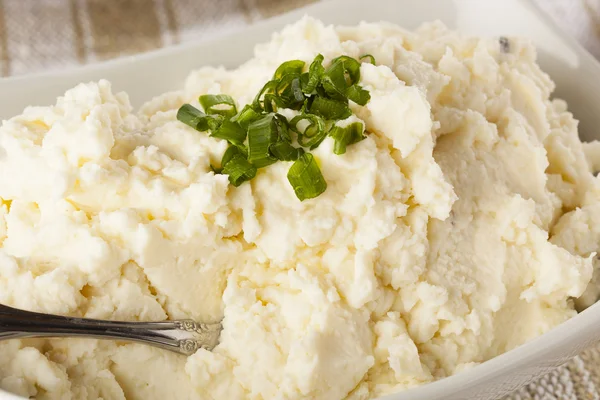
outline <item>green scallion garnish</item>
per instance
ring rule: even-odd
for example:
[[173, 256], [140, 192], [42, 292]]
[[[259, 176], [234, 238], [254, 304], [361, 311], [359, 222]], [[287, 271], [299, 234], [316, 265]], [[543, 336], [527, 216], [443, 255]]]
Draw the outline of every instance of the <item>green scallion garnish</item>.
[[[318, 146], [327, 136], [326, 124], [323, 118], [314, 114], [300, 114], [292, 119], [290, 122], [290, 129], [291, 129], [298, 134], [297, 140], [299, 144], [312, 150]], [[302, 121], [307, 121], [307, 126], [303, 129], [299, 129], [298, 124]]]
[[297, 197], [302, 201], [314, 198], [318, 196], [326, 190], [327, 184], [313, 155], [309, 153], [305, 153], [300, 156], [293, 164], [290, 168], [287, 175], [289, 181]]
[[346, 93], [347, 97], [354, 102], [362, 106], [366, 105], [369, 100], [370, 100], [370, 96], [369, 92], [358, 85], [355, 84], [346, 89]]
[[263, 111], [263, 103], [265, 94], [267, 94], [274, 91], [279, 82], [276, 80], [271, 80], [266, 83], [256, 96], [252, 104], [252, 108], [257, 111]]
[[211, 133], [210, 136], [223, 139], [233, 144], [238, 145], [243, 145], [246, 138], [246, 130], [241, 127], [238, 123], [230, 120], [225, 120], [220, 126], [220, 127]]
[[191, 127], [197, 130], [203, 130], [199, 128], [206, 118], [206, 114], [194, 107], [189, 104], [184, 104], [178, 111], [177, 115], [177, 119], [182, 122]]
[[223, 168], [234, 156], [239, 155], [243, 156], [245, 159], [248, 156], [247, 151], [245, 148], [237, 146], [229, 146], [228, 148], [223, 155], [221, 161], [221, 168]]
[[306, 83], [302, 89], [304, 93], [310, 95], [315, 94], [316, 87], [320, 82], [324, 74], [325, 70], [322, 64], [324, 57], [322, 54], [318, 54], [310, 66], [307, 75]]
[[[334, 124], [351, 116], [349, 100], [363, 107], [370, 99], [370, 93], [360, 86], [360, 61], [347, 56], [341, 56], [334, 59], [326, 69], [323, 65], [324, 57], [319, 53], [305, 72], [306, 62], [299, 60], [291, 60], [280, 65], [275, 72], [272, 79], [265, 84], [251, 103], [246, 105], [238, 113], [235, 101], [232, 97], [224, 94], [209, 94], [200, 96], [199, 101], [205, 112], [185, 103], [178, 111], [177, 119], [198, 131], [207, 132], [210, 136], [228, 141], [230, 145], [222, 157], [220, 168], [211, 167], [215, 173], [227, 174], [232, 185], [237, 186], [256, 177], [257, 170], [279, 161], [294, 161], [288, 173], [288, 178], [299, 200], [314, 198], [326, 190], [327, 185], [313, 156], [305, 151], [316, 149], [329, 134], [334, 141], [334, 154], [344, 154], [347, 146], [364, 139], [364, 125], [358, 121], [343, 128]], [[283, 108], [295, 110], [298, 114], [289, 121], [277, 111]], [[375, 63], [373, 56], [367, 54], [360, 58]]]
[[235, 102], [231, 96], [220, 94], [216, 95], [203, 95], [199, 97], [199, 101], [204, 110], [206, 114], [211, 115], [221, 115], [225, 117], [230, 117], [234, 116], [237, 112]]
[[374, 65], [376, 64], [376, 62], [374, 56], [370, 54], [365, 54], [361, 56], [360, 55], [359, 60], [362, 61], [364, 59], [368, 59], [368, 62]]
[[302, 104], [305, 100], [304, 93], [302, 92], [300, 74], [289, 74], [282, 77], [275, 89], [275, 96], [281, 99], [280, 103], [282, 107], [291, 108], [296, 108], [295, 105]]
[[236, 122], [246, 131], [249, 125], [249, 124], [261, 118], [261, 114], [255, 110], [250, 105], [246, 105], [240, 112], [231, 118], [231, 122]]
[[278, 67], [274, 74], [273, 79], [276, 80], [280, 79], [284, 76], [289, 74], [296, 75], [301, 74], [303, 69], [305, 65], [305, 62], [300, 60], [291, 60], [286, 62], [285, 62]]
[[277, 142], [278, 138], [274, 120], [274, 114], [271, 113], [256, 121], [250, 124], [248, 128], [248, 160], [257, 167], [260, 168], [270, 165], [278, 160], [272, 156], [269, 150], [269, 147]]
[[223, 117], [218, 115], [207, 115], [189, 104], [185, 104], [178, 110], [177, 117], [178, 120], [195, 129], [202, 132], [210, 130], [217, 130], [223, 122]]
[[325, 98], [326, 97], [316, 96], [310, 107], [310, 112], [317, 115], [329, 120], [342, 120], [348, 118], [352, 113], [349, 107], [347, 102]]
[[269, 149], [270, 153], [276, 158], [281, 161], [294, 161], [298, 159], [300, 155], [304, 154], [304, 150], [302, 148], [298, 148], [294, 147], [291, 143], [284, 141], [280, 141], [270, 146]]
[[356, 143], [364, 139], [365, 137], [363, 133], [364, 127], [361, 122], [353, 122], [345, 127], [335, 126], [332, 129], [329, 134], [334, 140], [334, 153], [338, 155], [344, 154], [348, 145]]
[[236, 154], [224, 165], [222, 169], [222, 173], [228, 175], [228, 178], [231, 184], [237, 187], [244, 182], [252, 179], [256, 176], [257, 168], [253, 165], [242, 155]]

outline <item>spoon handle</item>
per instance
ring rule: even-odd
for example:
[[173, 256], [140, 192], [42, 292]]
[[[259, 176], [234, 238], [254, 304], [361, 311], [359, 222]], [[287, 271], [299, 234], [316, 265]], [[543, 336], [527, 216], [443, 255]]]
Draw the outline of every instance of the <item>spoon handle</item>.
[[98, 320], [92, 319], [69, 317], [31, 312], [17, 309], [0, 304], [0, 339], [35, 337], [90, 337], [104, 339], [129, 340], [148, 344], [185, 355], [190, 355], [201, 348], [211, 351], [217, 344], [221, 328], [221, 323], [211, 324], [204, 324], [189, 320], [181, 320], [154, 322], [133, 322]]

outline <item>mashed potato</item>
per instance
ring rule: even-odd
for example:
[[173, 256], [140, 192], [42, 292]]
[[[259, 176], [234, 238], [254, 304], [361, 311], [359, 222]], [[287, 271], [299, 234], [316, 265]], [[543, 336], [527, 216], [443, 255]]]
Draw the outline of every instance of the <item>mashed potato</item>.
[[[593, 275], [593, 256], [600, 246], [600, 186], [587, 160], [598, 160], [598, 147], [584, 147], [578, 138], [577, 123], [561, 100], [549, 100], [554, 84], [537, 66], [535, 49], [525, 40], [463, 37], [438, 23], [426, 24], [413, 33], [385, 23], [333, 28], [306, 17], [256, 48], [255, 58], [233, 71], [207, 67], [191, 73], [183, 90], [159, 96], [134, 113], [125, 93], [114, 93], [108, 81], [77, 85], [50, 107], [30, 107], [0, 127], [0, 303], [29, 310], [92, 318], [143, 321], [185, 318], [224, 322], [220, 343], [212, 353], [202, 350], [188, 358], [143, 345], [90, 339], [14, 340], [0, 342], [0, 388], [41, 399], [272, 399], [368, 399], [440, 379], [487, 360], [549, 330], [576, 314], [571, 298], [581, 297]], [[327, 62], [343, 53], [355, 58], [370, 52], [378, 64], [361, 64], [361, 85], [372, 94], [367, 106], [352, 105], [355, 120], [363, 120], [369, 137], [335, 156], [330, 138], [314, 151], [329, 187], [319, 198], [299, 202], [285, 176], [290, 163], [280, 162], [260, 170], [255, 179], [236, 188], [210, 169], [226, 149], [227, 143], [196, 131], [175, 120], [178, 107], [206, 93], [227, 93], [246, 105], [282, 62], [295, 58], [310, 62], [320, 52]]]

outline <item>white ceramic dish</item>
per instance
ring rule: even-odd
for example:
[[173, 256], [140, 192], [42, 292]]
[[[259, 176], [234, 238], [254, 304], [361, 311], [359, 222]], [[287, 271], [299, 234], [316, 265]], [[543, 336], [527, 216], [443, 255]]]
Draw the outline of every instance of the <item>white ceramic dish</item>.
[[[20, 113], [26, 105], [49, 105], [68, 88], [80, 82], [105, 78], [112, 81], [115, 89], [128, 91], [135, 106], [155, 95], [181, 87], [188, 72], [192, 69], [209, 64], [233, 67], [251, 57], [253, 44], [269, 39], [270, 33], [307, 13], [331, 24], [355, 24], [363, 20], [374, 22], [384, 20], [409, 28], [416, 28], [422, 22], [439, 19], [451, 27], [465, 33], [484, 36], [517, 35], [531, 38], [539, 49], [539, 60], [544, 70], [550, 74], [557, 84], [556, 95], [568, 101], [570, 109], [580, 121], [580, 134], [584, 140], [600, 139], [600, 96], [600, 64], [572, 39], [566, 36], [535, 6], [527, 0], [486, 1], [482, 0], [371, 0], [334, 0], [316, 4], [261, 23], [229, 36], [208, 42], [194, 42], [141, 55], [75, 69], [0, 80], [0, 118], [7, 118]], [[498, 399], [553, 368], [560, 365], [600, 338], [600, 303], [596, 305], [539, 338], [479, 366], [449, 378], [387, 397], [386, 400], [459, 399]], [[18, 399], [14, 396], [0, 391], [0, 399]]]

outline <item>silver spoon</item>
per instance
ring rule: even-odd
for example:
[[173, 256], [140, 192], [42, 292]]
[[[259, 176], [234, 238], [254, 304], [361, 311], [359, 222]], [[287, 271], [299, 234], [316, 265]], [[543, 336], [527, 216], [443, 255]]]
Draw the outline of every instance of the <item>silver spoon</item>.
[[147, 344], [186, 355], [191, 355], [201, 348], [211, 351], [217, 345], [222, 327], [220, 323], [207, 324], [196, 322], [192, 320], [181, 320], [154, 322], [133, 322], [111, 321], [69, 317], [25, 311], [6, 306], [0, 304], [0, 339], [44, 337], [86, 337], [133, 341]]

